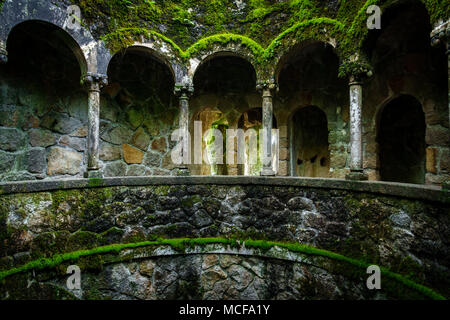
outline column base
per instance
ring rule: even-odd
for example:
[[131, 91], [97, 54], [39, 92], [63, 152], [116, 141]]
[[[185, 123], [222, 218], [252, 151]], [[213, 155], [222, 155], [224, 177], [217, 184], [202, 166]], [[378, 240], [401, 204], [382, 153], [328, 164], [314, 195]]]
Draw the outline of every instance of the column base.
[[188, 167], [178, 167], [174, 169], [174, 172], [175, 176], [190, 176], [190, 171]]
[[103, 178], [103, 174], [102, 173], [99, 169], [88, 169], [88, 171], [84, 172], [84, 178]]
[[346, 180], [359, 181], [367, 181], [368, 179], [368, 175], [361, 170], [355, 170], [353, 171], [352, 171], [346, 175]]
[[275, 176], [275, 173], [272, 168], [263, 168], [260, 173], [260, 176]]

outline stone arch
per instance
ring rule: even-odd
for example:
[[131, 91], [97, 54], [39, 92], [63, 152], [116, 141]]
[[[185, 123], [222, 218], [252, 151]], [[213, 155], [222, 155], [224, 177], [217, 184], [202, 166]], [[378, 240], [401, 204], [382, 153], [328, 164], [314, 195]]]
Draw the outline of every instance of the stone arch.
[[[237, 68], [247, 68], [246, 72], [249, 71], [248, 78], [246, 82], [247, 89], [246, 87], [244, 91], [256, 91], [257, 75], [256, 70], [253, 64], [249, 60], [242, 56], [228, 51], [219, 51], [206, 57], [195, 67], [194, 72], [192, 79], [194, 86], [195, 90], [202, 89], [199, 85], [199, 77], [204, 76], [202, 77], [206, 79], [211, 77], [206, 77], [200, 73], [205, 71], [203, 70], [213, 65], [213, 67], [218, 67], [217, 65], [215, 66], [217, 60], [223, 60], [221, 67], [225, 67], [225, 65], [232, 64], [237, 65]], [[227, 67], [223, 71], [229, 70]], [[232, 91], [237, 88], [231, 88]]]
[[332, 43], [325, 41], [311, 39], [309, 40], [295, 43], [295, 45], [290, 46], [288, 50], [287, 50], [281, 55], [276, 59], [276, 66], [274, 70], [274, 77], [275, 82], [279, 84], [280, 76], [283, 67], [292, 59], [297, 55], [301, 53], [302, 50], [306, 49], [310, 46], [316, 46], [322, 44], [326, 49], [330, 48], [334, 55], [335, 55], [339, 64], [340, 59], [335, 47]]
[[378, 156], [380, 176], [381, 180], [388, 181], [412, 183], [423, 184], [425, 180], [425, 162], [426, 156], [425, 129], [426, 131], [425, 117], [421, 103], [414, 97], [410, 95], [399, 95], [384, 105], [379, 111], [377, 117], [377, 130]]
[[228, 56], [241, 58], [249, 63], [252, 67], [255, 73], [256, 78], [256, 82], [262, 80], [262, 70], [258, 63], [258, 58], [254, 52], [248, 48], [244, 46], [235, 43], [235, 42], [231, 42], [226, 45], [218, 43], [213, 43], [210, 48], [201, 50], [201, 51], [193, 53], [189, 61], [188, 71], [189, 79], [193, 82], [196, 74], [199, 69], [206, 63], [214, 59], [214, 58]]
[[344, 25], [336, 20], [327, 18], [322, 20], [321, 23], [317, 23], [313, 20], [309, 20], [304, 22], [299, 23], [290, 28], [276, 38], [272, 42], [266, 50], [266, 58], [271, 62], [265, 72], [267, 78], [276, 81], [278, 77], [278, 72], [280, 67], [287, 56], [297, 48], [303, 45], [318, 42], [322, 42], [331, 46], [338, 57], [340, 62], [343, 58], [341, 56], [341, 51], [338, 46], [337, 39], [345, 34]]
[[57, 6], [48, 0], [41, 1], [25, 0], [19, 0], [15, 1], [6, 1], [3, 5], [0, 15], [0, 19], [2, 23], [0, 27], [0, 50], [2, 46], [6, 47], [8, 36], [13, 28], [23, 22], [31, 20], [41, 21], [52, 24], [60, 29], [62, 39], [72, 48], [80, 63], [82, 73], [106, 74], [107, 66], [110, 56], [109, 52], [102, 41], [98, 41], [94, 39], [89, 30], [82, 27], [81, 30], [70, 29], [67, 23], [68, 19], [67, 4], [60, 4]]
[[180, 82], [182, 78], [179, 74], [177, 77], [177, 71], [179, 71], [178, 64], [172, 60], [168, 59], [168, 57], [164, 55], [162, 51], [156, 49], [152, 44], [148, 43], [144, 43], [136, 42], [135, 44], [115, 53], [108, 62], [108, 72], [110, 64], [114, 58], [120, 55], [124, 56], [126, 53], [137, 52], [141, 52], [150, 56], [157, 61], [164, 65], [170, 72], [172, 76], [174, 83]]
[[323, 109], [316, 106], [305, 106], [296, 109], [291, 115], [288, 123], [289, 127], [290, 157], [290, 176], [321, 177], [329, 177], [330, 162], [329, 143], [328, 137], [329, 133], [327, 116]]

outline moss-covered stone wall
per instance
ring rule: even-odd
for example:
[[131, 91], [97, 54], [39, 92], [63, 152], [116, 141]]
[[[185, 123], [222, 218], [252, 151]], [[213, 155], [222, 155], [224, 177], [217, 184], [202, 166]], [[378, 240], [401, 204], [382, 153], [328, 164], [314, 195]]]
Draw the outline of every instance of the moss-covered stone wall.
[[299, 187], [232, 185], [159, 185], [143, 187], [116, 187], [81, 189], [6, 195], [0, 196], [0, 209], [1, 251], [3, 270], [43, 257], [116, 243], [130, 243], [161, 238], [188, 238], [220, 237], [284, 241], [305, 244], [339, 253], [349, 257], [384, 266], [395, 272], [405, 275], [415, 282], [429, 286], [445, 296], [449, 296], [448, 271], [449, 208], [446, 203], [340, 190]]

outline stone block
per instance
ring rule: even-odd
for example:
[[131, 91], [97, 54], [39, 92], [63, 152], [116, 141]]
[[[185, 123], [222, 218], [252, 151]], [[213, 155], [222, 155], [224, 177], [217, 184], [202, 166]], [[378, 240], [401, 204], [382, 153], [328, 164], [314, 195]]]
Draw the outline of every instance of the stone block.
[[121, 148], [118, 146], [107, 143], [102, 143], [99, 152], [99, 156], [101, 160], [108, 161], [117, 160], [121, 159]]
[[449, 145], [449, 129], [441, 126], [428, 126], [426, 130], [426, 142], [428, 145], [432, 145], [445, 146]]
[[128, 143], [133, 133], [131, 130], [123, 127], [116, 127], [102, 135], [102, 138], [104, 141], [119, 145], [123, 144]]
[[160, 137], [162, 138], [156, 139], [152, 142], [151, 148], [156, 151], [163, 153], [166, 152], [167, 147], [166, 140], [164, 137]]
[[75, 175], [79, 173], [81, 169], [82, 159], [82, 154], [77, 152], [72, 151], [64, 148], [58, 147], [53, 147], [50, 151], [48, 157], [48, 175], [65, 175], [63, 174]]
[[70, 134], [70, 136], [75, 137], [86, 137], [88, 132], [88, 130], [87, 125], [83, 125], [85, 126], [80, 127]]
[[288, 128], [285, 124], [284, 126], [280, 126], [279, 129], [279, 135], [280, 139], [283, 138], [287, 139], [288, 137]]
[[0, 173], [3, 173], [12, 170], [14, 166], [15, 160], [15, 156], [12, 154], [1, 151], [0, 152]]
[[288, 176], [289, 174], [288, 165], [288, 161], [280, 161], [279, 163], [278, 174], [276, 175], [283, 176]]
[[34, 149], [30, 149], [30, 150], [26, 152], [26, 158], [27, 166], [26, 168], [29, 172], [34, 173], [43, 173], [46, 167], [46, 154], [45, 149], [41, 149], [38, 148]]
[[430, 147], [426, 149], [426, 171], [432, 173], [437, 173], [437, 161], [438, 149]]
[[123, 154], [125, 162], [129, 164], [141, 164], [144, 157], [144, 153], [140, 150], [127, 144], [123, 144], [125, 145], [122, 145]]
[[82, 151], [86, 150], [86, 139], [83, 138], [73, 137], [65, 135], [66, 136], [62, 136], [59, 142], [62, 145], [64, 145], [76, 150], [77, 151]]
[[330, 155], [330, 159], [331, 167], [336, 168], [344, 168], [346, 164], [347, 158], [347, 153], [338, 153], [332, 152]]
[[138, 165], [134, 165], [136, 164], [128, 166], [128, 167], [126, 175], [129, 176], [144, 176], [146, 172], [146, 167], [144, 166]]
[[56, 112], [51, 112], [42, 119], [41, 123], [41, 127], [63, 134], [68, 134], [72, 132], [78, 128], [82, 126], [81, 121], [75, 118], [69, 117], [68, 115]]
[[105, 167], [104, 172], [104, 176], [107, 177], [125, 176], [127, 167], [127, 165], [121, 161], [114, 161], [116, 162], [108, 163]]
[[25, 145], [25, 137], [24, 133], [15, 128], [0, 128], [0, 149], [6, 151], [16, 151], [24, 147]]
[[289, 158], [289, 150], [286, 148], [280, 148], [279, 153], [279, 159], [280, 161], [284, 160], [288, 160]]
[[132, 137], [131, 140], [131, 144], [142, 150], [146, 151], [150, 143], [150, 137], [145, 131], [143, 128], [139, 128]]
[[29, 132], [29, 137], [30, 143], [32, 147], [47, 147], [56, 144], [56, 139], [52, 132], [48, 130], [40, 129], [31, 129]]
[[150, 152], [147, 152], [144, 158], [144, 163], [146, 166], [153, 167], [160, 167], [161, 163], [161, 156], [160, 154], [149, 151]]

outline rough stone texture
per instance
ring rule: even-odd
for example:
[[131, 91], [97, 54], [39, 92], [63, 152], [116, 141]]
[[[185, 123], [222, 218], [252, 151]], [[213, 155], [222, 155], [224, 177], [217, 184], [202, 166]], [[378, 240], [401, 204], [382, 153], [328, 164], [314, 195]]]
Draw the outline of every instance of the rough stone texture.
[[[188, 255], [146, 258], [146, 250], [127, 250], [127, 259], [105, 265], [101, 268], [92, 268], [82, 271], [82, 290], [68, 290], [65, 285], [64, 276], [58, 276], [55, 272], [41, 271], [10, 277], [0, 291], [0, 297], [36, 299], [55, 296], [60, 299], [56, 293], [70, 299], [129, 300], [172, 300], [176, 299], [191, 300], [289, 300], [358, 299], [397, 299], [406, 295], [416, 298], [424, 297], [408, 289], [402, 291], [389, 288], [380, 291], [367, 289], [365, 275], [362, 271], [353, 274], [342, 270], [348, 269], [348, 265], [327, 259], [301, 256], [308, 263], [298, 263], [288, 259], [289, 254], [278, 250], [276, 254], [278, 259], [256, 256], [250, 256], [210, 253], [195, 255]], [[172, 254], [177, 253], [166, 247], [160, 247], [160, 252]], [[44, 293], [29, 285], [31, 283], [42, 288], [48, 286]], [[114, 262], [114, 258], [110, 255], [106, 257]], [[129, 261], [132, 256], [138, 257], [133, 261]], [[167, 316], [173, 314], [169, 310]]]
[[84, 151], [86, 148], [86, 140], [81, 138], [75, 137], [73, 137], [65, 135], [66, 136], [61, 137], [60, 141], [58, 142], [61, 144], [69, 147], [76, 150], [77, 151]]
[[12, 128], [0, 128], [0, 149], [6, 151], [16, 151], [24, 147], [25, 143], [24, 135], [18, 129]]
[[45, 149], [41, 149], [35, 148], [37, 149], [31, 149], [26, 153], [26, 157], [25, 158], [27, 162], [26, 168], [29, 172], [34, 173], [43, 173], [45, 169], [47, 164], [46, 161], [46, 153]]
[[122, 147], [125, 162], [129, 164], [141, 164], [144, 156], [144, 153], [140, 150], [129, 145], [125, 144]]
[[54, 147], [50, 149], [48, 160], [48, 175], [63, 175], [65, 174], [74, 175], [81, 171], [82, 154], [77, 152], [72, 151], [59, 147]]
[[105, 161], [118, 160], [121, 158], [121, 147], [117, 146], [107, 143], [102, 143], [102, 144], [99, 151], [99, 155], [100, 159]]
[[137, 147], [145, 151], [148, 147], [150, 142], [150, 136], [145, 132], [143, 128], [139, 128], [135, 133], [132, 138], [131, 143], [132, 144]]
[[29, 132], [29, 137], [31, 146], [36, 147], [47, 147], [56, 144], [56, 139], [54, 135], [53, 135], [51, 131], [39, 129], [31, 129]]
[[[216, 185], [160, 185], [143, 187], [116, 187], [80, 190], [71, 190], [25, 194], [4, 195], [0, 197], [0, 210], [3, 227], [10, 231], [3, 236], [5, 245], [0, 248], [0, 256], [10, 256], [20, 252], [31, 251], [32, 256], [40, 256], [35, 250], [52, 250], [59, 245], [70, 245], [69, 235], [81, 231], [89, 231], [101, 239], [107, 238], [109, 242], [138, 241], [157, 237], [200, 237], [229, 236], [305, 243], [356, 258], [363, 259], [388, 267], [395, 272], [406, 273], [413, 272], [416, 280], [433, 288], [448, 296], [448, 279], [444, 276], [450, 267], [448, 241], [450, 237], [449, 207], [438, 202], [414, 200], [356, 192], [295, 187]], [[109, 163], [105, 171], [125, 176], [127, 165], [120, 161]], [[63, 236], [61, 242], [52, 237], [57, 234]], [[85, 244], [92, 246], [95, 242], [89, 240]], [[86, 245], [78, 241], [80, 249]], [[237, 269], [235, 273], [245, 276], [241, 272]], [[211, 273], [210, 277], [222, 277]]]
[[109, 132], [103, 135], [102, 138], [104, 141], [119, 145], [122, 144], [127, 143], [130, 139], [132, 135], [132, 131], [126, 128], [120, 127], [116, 127]]

